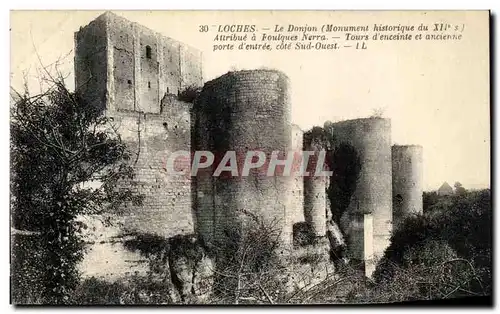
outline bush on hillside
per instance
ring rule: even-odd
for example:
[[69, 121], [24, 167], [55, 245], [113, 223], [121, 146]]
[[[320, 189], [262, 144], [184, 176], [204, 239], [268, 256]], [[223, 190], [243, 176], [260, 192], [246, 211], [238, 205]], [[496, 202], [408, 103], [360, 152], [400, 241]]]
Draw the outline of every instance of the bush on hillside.
[[[422, 215], [414, 215], [406, 218], [403, 222], [394, 232], [391, 238], [391, 243], [385, 253], [374, 274], [375, 281], [382, 287], [390, 287], [394, 292], [399, 286], [403, 292], [403, 287], [419, 287], [419, 299], [436, 299], [448, 297], [486, 295], [491, 294], [491, 214], [490, 191], [485, 190], [445, 199], [452, 204]], [[440, 273], [447, 273], [445, 277], [441, 277]], [[422, 289], [422, 281], [427, 283]], [[439, 202], [435, 206], [440, 206], [444, 204]], [[378, 291], [385, 291], [379, 287]]]

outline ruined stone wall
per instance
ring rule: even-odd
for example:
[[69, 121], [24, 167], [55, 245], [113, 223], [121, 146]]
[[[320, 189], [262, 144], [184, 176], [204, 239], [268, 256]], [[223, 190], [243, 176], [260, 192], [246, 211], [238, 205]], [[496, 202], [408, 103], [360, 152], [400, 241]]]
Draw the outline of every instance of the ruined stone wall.
[[135, 39], [136, 35], [133, 25], [128, 23], [122, 23], [122, 20], [116, 16], [111, 14], [106, 16], [107, 28], [108, 53], [107, 57], [108, 63], [108, 83], [106, 87], [108, 95], [107, 104], [107, 111], [126, 110], [132, 111], [138, 109], [136, 106], [136, 97], [138, 97], [138, 88], [141, 78], [137, 75], [135, 67]]
[[[280, 72], [269, 70], [249, 71], [231, 72], [205, 84], [197, 105], [197, 121], [200, 132], [207, 130], [208, 134], [197, 141], [197, 150], [208, 150], [214, 153], [219, 161], [228, 150], [235, 150], [238, 157], [240, 174], [247, 150], [262, 150], [269, 161], [272, 151], [287, 152], [291, 149], [290, 101], [288, 89], [288, 78]], [[231, 176], [229, 172], [224, 172], [218, 177], [196, 178], [204, 182], [204, 185], [197, 181], [197, 205], [198, 223], [209, 222], [205, 217], [213, 217], [214, 225], [214, 235], [208, 234], [202, 235], [207, 239], [214, 238], [224, 240], [224, 230], [229, 227], [244, 228], [249, 216], [256, 215], [282, 232], [283, 244], [290, 245], [292, 236], [292, 224], [286, 221], [289, 200], [292, 186], [291, 177], [277, 175], [268, 177], [262, 169], [251, 169], [248, 177]], [[210, 231], [209, 226], [199, 229]]]
[[[203, 86], [202, 67], [202, 56], [200, 52], [179, 42], [175, 41], [136, 23], [131, 22], [112, 13], [105, 13], [108, 31], [108, 40], [110, 49], [109, 62], [116, 65], [109, 71], [119, 73], [113, 74], [114, 80], [112, 85], [107, 87], [116, 98], [110, 100], [108, 107], [119, 109], [156, 113], [161, 112], [160, 103], [162, 98], [167, 94], [177, 95], [184, 88], [192, 85], [198, 87]], [[123, 91], [134, 91], [134, 101], [133, 106], [128, 102], [123, 103], [119, 100], [124, 97]], [[115, 62], [115, 56], [122, 58]], [[128, 63], [119, 62], [126, 59]]]
[[[214, 167], [210, 166], [198, 170], [195, 176], [192, 177], [193, 183], [193, 206], [195, 210], [197, 223], [196, 228], [197, 234], [208, 244], [213, 243], [215, 232], [215, 207], [214, 200], [215, 188], [213, 175]], [[193, 111], [192, 132], [192, 139], [193, 151], [207, 151], [216, 154], [214, 150], [214, 146], [211, 140], [211, 134], [213, 121], [210, 120], [210, 116], [198, 108], [200, 104], [196, 103]]]
[[136, 104], [136, 110], [145, 112], [160, 113], [160, 100], [165, 94], [165, 92], [159, 90], [159, 81], [160, 77], [159, 70], [159, 62], [163, 61], [159, 53], [159, 44], [156, 33], [155, 33], [144, 27], [136, 25], [136, 36], [134, 40], [137, 48], [137, 42], [139, 43], [138, 48], [135, 52], [136, 54], [136, 59], [139, 58], [139, 76], [140, 80], [138, 83], [140, 99], [139, 104]]
[[393, 200], [393, 218], [395, 226], [407, 215], [413, 213], [423, 213], [423, 150], [422, 146], [416, 145], [408, 145], [404, 146], [394, 145], [392, 148], [392, 178]]
[[371, 225], [365, 223], [365, 214], [373, 214], [373, 252], [376, 258], [380, 256], [388, 245], [390, 234], [392, 230], [392, 172], [391, 149], [391, 124], [389, 119], [377, 118], [367, 118], [339, 122], [330, 125], [336, 143], [347, 143], [355, 148], [360, 158], [361, 164], [361, 169], [356, 188], [347, 211], [341, 218], [341, 227], [347, 234], [349, 251], [352, 258], [366, 259], [365, 252], [369, 252], [370, 248], [361, 249], [365, 244], [371, 242], [364, 239], [365, 232], [363, 229], [365, 225]]

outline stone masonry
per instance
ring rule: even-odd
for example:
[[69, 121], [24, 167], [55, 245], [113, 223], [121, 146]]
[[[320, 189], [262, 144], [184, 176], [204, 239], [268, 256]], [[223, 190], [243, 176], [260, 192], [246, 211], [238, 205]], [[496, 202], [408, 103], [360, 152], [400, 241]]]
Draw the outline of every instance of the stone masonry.
[[[111, 229], [89, 221], [92, 233], [97, 234], [82, 267], [85, 274], [112, 280], [135, 271], [145, 273], [144, 258], [126, 251], [121, 243], [139, 233], [169, 238], [196, 235], [204, 246], [222, 238], [223, 229], [234, 228], [244, 232], [246, 217], [254, 215], [278, 228], [283, 246], [291, 249], [295, 234], [293, 226], [304, 222], [321, 243], [344, 243], [344, 236], [352, 258], [366, 259], [382, 254], [387, 246], [392, 226], [392, 212], [393, 170], [399, 182], [409, 175], [409, 184], [405, 185], [404, 198], [410, 195], [418, 208], [418, 195], [421, 191], [420, 163], [414, 168], [393, 162], [407, 156], [413, 156], [412, 150], [399, 159], [394, 147], [391, 155], [391, 120], [370, 118], [339, 122], [334, 125], [334, 138], [352, 145], [360, 154], [363, 165], [361, 176], [346, 217], [340, 217], [345, 224], [337, 227], [329, 217], [330, 211], [326, 195], [327, 181], [315, 182], [294, 175], [269, 177], [253, 169], [248, 177], [212, 176], [214, 167], [203, 169], [195, 178], [188, 175], [173, 176], [167, 172], [166, 160], [173, 151], [210, 151], [215, 154], [215, 166], [227, 151], [236, 151], [239, 163], [250, 149], [263, 151], [268, 161], [273, 151], [286, 152], [295, 150], [300, 161], [302, 150], [313, 148], [303, 141], [303, 131], [291, 123], [290, 82], [285, 74], [274, 70], [259, 70], [230, 72], [209, 82], [203, 81], [201, 52], [107, 11], [75, 34], [75, 72], [76, 88], [92, 106], [101, 109], [134, 154], [132, 160], [137, 175], [133, 180], [121, 181], [120, 185], [130, 187], [145, 197], [143, 206], [128, 205], [115, 219], [115, 227]], [[179, 95], [188, 88], [203, 88], [195, 103], [181, 101]], [[179, 165], [181, 170], [190, 167], [188, 161]], [[295, 249], [295, 256], [301, 252], [309, 249]]]

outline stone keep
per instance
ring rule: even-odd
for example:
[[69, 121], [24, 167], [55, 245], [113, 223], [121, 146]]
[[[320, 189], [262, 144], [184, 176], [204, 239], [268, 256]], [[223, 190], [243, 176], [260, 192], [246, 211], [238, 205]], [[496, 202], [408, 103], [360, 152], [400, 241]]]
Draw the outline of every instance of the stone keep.
[[97, 105], [108, 111], [135, 111], [147, 113], [161, 113], [161, 101], [165, 94], [177, 95], [180, 91], [189, 86], [199, 87], [203, 85], [201, 52], [151, 30], [143, 26], [120, 17], [110, 12], [106, 12], [75, 33], [75, 59], [76, 87], [84, 96], [89, 103]]
[[356, 150], [361, 162], [361, 169], [356, 188], [346, 213], [341, 218], [341, 226], [347, 237], [349, 254], [353, 258], [363, 260], [371, 259], [372, 251], [375, 258], [380, 257], [388, 245], [392, 226], [392, 171], [391, 148], [391, 124], [389, 119], [377, 118], [367, 118], [344, 121], [326, 125], [331, 131], [337, 144], [344, 143], [351, 145]]
[[392, 174], [393, 178], [392, 182], [393, 196], [393, 217], [395, 225], [399, 223], [409, 214], [423, 212], [423, 150], [422, 146], [416, 145], [407, 145], [403, 146], [395, 145], [392, 148]]
[[266, 176], [267, 167], [252, 169], [247, 177], [234, 176], [229, 172], [224, 172], [219, 176], [211, 176], [215, 167], [227, 151], [235, 151], [240, 175], [247, 151], [256, 150], [263, 151], [269, 161], [274, 150], [284, 154], [292, 149], [292, 138], [290, 116], [289, 79], [281, 72], [270, 70], [254, 70], [248, 71], [230, 72], [212, 81], [206, 83], [196, 104], [195, 141], [196, 150], [206, 150], [215, 153], [216, 159], [213, 167], [204, 173], [198, 173], [196, 180], [196, 208], [198, 224], [201, 236], [208, 242], [224, 240], [224, 232], [234, 227], [244, 233], [253, 215], [260, 218], [267, 225], [281, 233], [282, 244], [289, 245], [292, 239], [292, 219], [288, 213], [293, 185], [292, 177], [279, 175]]
[[136, 173], [136, 179], [122, 182], [123, 185], [129, 186], [145, 196], [144, 205], [128, 207], [122, 224], [125, 231], [149, 233], [168, 236], [193, 232], [194, 226], [191, 197], [191, 180], [189, 176], [169, 176], [166, 172], [165, 162], [171, 152], [179, 150], [191, 151], [191, 105], [178, 100], [176, 95], [188, 86], [203, 86], [201, 59], [201, 53], [174, 40], [163, 36], [136, 23], [131, 22], [108, 11], [75, 33], [75, 70], [76, 90], [81, 93], [88, 104], [101, 109], [106, 116], [113, 119], [113, 123], [121, 136], [133, 153], [132, 160]]

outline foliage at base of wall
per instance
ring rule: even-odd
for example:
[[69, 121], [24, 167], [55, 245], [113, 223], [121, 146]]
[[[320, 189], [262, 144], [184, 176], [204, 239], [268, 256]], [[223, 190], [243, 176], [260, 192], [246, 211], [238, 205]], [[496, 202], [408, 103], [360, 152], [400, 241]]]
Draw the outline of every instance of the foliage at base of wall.
[[157, 281], [153, 280], [149, 277], [133, 276], [128, 277], [128, 278], [118, 281], [112, 283], [92, 277], [83, 281], [75, 291], [71, 300], [71, 304], [80, 305], [130, 305], [153, 304], [174, 304], [176, 300], [172, 296], [172, 292], [164, 281]]
[[[78, 304], [168, 304], [173, 303], [236, 304], [333, 303], [384, 303], [457, 298], [492, 295], [491, 246], [491, 196], [489, 190], [470, 192], [453, 200], [454, 204], [445, 210], [408, 218], [393, 234], [391, 244], [375, 273], [375, 280], [366, 279], [356, 265], [346, 264], [335, 266], [335, 272], [301, 287], [292, 285], [299, 270], [316, 270], [305, 266], [316, 263], [318, 269], [326, 265], [317, 252], [322, 246], [306, 245], [301, 248], [312, 246], [312, 250], [282, 258], [271, 239], [276, 239], [273, 228], [257, 223], [251, 231], [231, 238], [237, 240], [238, 245], [219, 246], [208, 250], [191, 235], [165, 239], [150, 235], [137, 235], [136, 242], [127, 244], [130, 250], [138, 250], [150, 259], [151, 271], [148, 276], [133, 276], [115, 283], [107, 283], [93, 278], [82, 283], [73, 295], [71, 302]], [[201, 278], [195, 276], [203, 269], [213, 270], [213, 290], [201, 300], [196, 293], [187, 293]], [[182, 287], [171, 278], [173, 273], [182, 274], [178, 279], [187, 280]], [[203, 264], [207, 256], [219, 256], [215, 264]], [[23, 281], [18, 283], [30, 288], [30, 282]], [[30, 291], [36, 291], [35, 284]], [[15, 267], [26, 267], [21, 264]]]
[[43, 252], [40, 245], [40, 239], [34, 236], [12, 235], [11, 238], [12, 249], [11, 266], [11, 301], [15, 304], [39, 304], [43, 303], [41, 292], [43, 291], [43, 283], [41, 280], [43, 273], [42, 260]]
[[[446, 291], [446, 286], [452, 286], [456, 291], [448, 293], [452, 296], [462, 293], [469, 295], [491, 295], [492, 284], [491, 269], [492, 231], [491, 227], [492, 221], [491, 196], [490, 190], [481, 190], [450, 198], [442, 199], [448, 204], [451, 200], [451, 205], [442, 207], [438, 203], [436, 208], [440, 208], [422, 215], [418, 215], [407, 217], [394, 233], [391, 238], [391, 243], [374, 274], [374, 278], [378, 283], [395, 281], [406, 273], [411, 272], [415, 278], [425, 278], [434, 283], [437, 279], [442, 291]], [[441, 271], [449, 273], [452, 283], [448, 283], [437, 274]], [[436, 299], [448, 294], [436, 291], [432, 294]]]
[[[27, 90], [22, 93], [13, 92], [13, 103], [11, 108], [11, 201], [12, 227], [37, 233], [38, 240], [34, 237], [23, 239], [37, 244], [36, 251], [40, 253], [39, 258], [31, 263], [40, 263], [32, 268], [39, 267], [41, 273], [37, 272], [41, 302], [48, 304], [66, 304], [80, 279], [77, 265], [83, 258], [83, 239], [75, 223], [79, 215], [118, 211], [124, 202], [142, 203], [142, 196], [134, 194], [130, 188], [116, 189], [116, 183], [121, 179], [133, 177], [134, 172], [129, 163], [130, 153], [107, 117], [103, 116], [101, 110], [89, 103], [78, 93], [70, 92], [65, 85], [64, 76], [60, 74], [54, 76], [44, 67], [40, 83], [46, 90], [40, 94], [32, 95]], [[23, 244], [14, 247], [15, 265], [26, 263], [22, 256], [27, 253]], [[31, 273], [23, 273], [24, 267], [17, 270], [16, 276], [30, 277]], [[88, 182], [99, 182], [99, 187], [92, 187]], [[13, 300], [17, 303], [24, 300]]]

